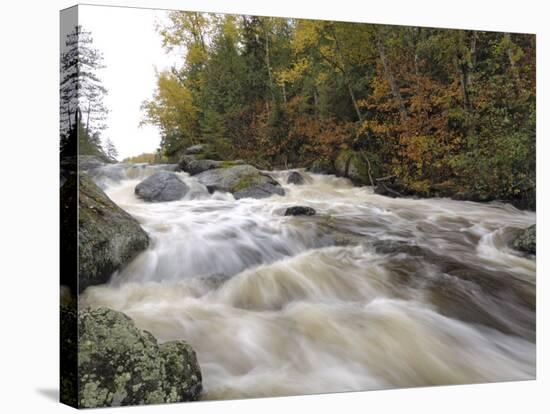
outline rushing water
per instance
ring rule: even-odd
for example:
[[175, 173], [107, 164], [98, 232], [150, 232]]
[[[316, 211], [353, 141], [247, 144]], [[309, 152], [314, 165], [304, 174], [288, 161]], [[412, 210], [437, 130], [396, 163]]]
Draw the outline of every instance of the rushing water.
[[[288, 170], [269, 173], [283, 185], [287, 195], [261, 199], [234, 199], [230, 194], [210, 193], [187, 173], [177, 173], [192, 189], [181, 201], [148, 204], [134, 197], [134, 186], [155, 167], [117, 165], [109, 174], [94, 176], [110, 197], [138, 220], [151, 237], [152, 245], [106, 285], [88, 288], [81, 297], [81, 306], [105, 306], [128, 313], [138, 326], [153, 333], [160, 341], [184, 339], [195, 348], [203, 374], [204, 398], [213, 399], [284, 395], [495, 381], [533, 379], [535, 375], [535, 260], [510, 251], [506, 244], [515, 229], [534, 224], [535, 215], [502, 203], [484, 204], [438, 199], [394, 199], [376, 195], [367, 187], [353, 187], [346, 179], [304, 173], [307, 184], [299, 186], [285, 184]], [[312, 206], [318, 215], [310, 217], [284, 217], [285, 208], [294, 205]]]

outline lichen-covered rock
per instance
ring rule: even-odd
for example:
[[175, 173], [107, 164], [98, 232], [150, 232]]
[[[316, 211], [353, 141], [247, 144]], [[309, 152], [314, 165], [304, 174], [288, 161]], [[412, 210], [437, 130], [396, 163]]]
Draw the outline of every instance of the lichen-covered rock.
[[200, 368], [193, 349], [183, 341], [173, 341], [159, 346], [156, 340], [149, 332], [138, 329], [130, 318], [122, 313], [106, 308], [99, 308], [94, 310], [86, 309], [79, 312], [78, 319], [79, 350], [78, 359], [79, 388], [78, 397], [79, 406], [85, 408], [175, 402], [194, 400], [198, 398], [202, 389]]
[[519, 231], [516, 236], [512, 242], [512, 247], [516, 250], [535, 255], [536, 253], [536, 225], [533, 225], [525, 229]]
[[312, 216], [316, 214], [316, 212], [313, 208], [305, 206], [293, 206], [288, 208], [287, 208], [285, 212], [285, 216]]
[[200, 394], [202, 389], [201, 374], [198, 364], [195, 352], [190, 345], [182, 341], [172, 341], [160, 344], [159, 350], [165, 366], [165, 382], [166, 402], [174, 402], [195, 400]]
[[189, 191], [189, 187], [182, 181], [178, 177], [175, 173], [164, 171], [160, 171], [153, 174], [142, 181], [135, 187], [135, 194], [140, 198], [146, 201], [155, 202], [163, 202], [179, 200]]
[[[113, 272], [120, 269], [135, 257], [138, 253], [147, 248], [150, 239], [135, 219], [115, 204], [86, 174], [81, 172], [79, 176], [78, 209], [78, 267], [79, 271], [78, 282], [78, 291], [82, 292], [88, 286], [106, 283], [109, 279]], [[70, 282], [66, 285], [72, 286]]]
[[219, 168], [202, 172], [196, 176], [200, 183], [206, 186], [210, 192], [219, 191], [232, 193], [236, 199], [244, 198], [248, 197], [253, 198], [265, 198], [275, 194], [284, 195], [284, 190], [277, 181], [268, 175], [261, 172], [251, 165], [244, 164], [242, 165], [230, 166], [226, 168]]
[[296, 171], [292, 171], [289, 175], [287, 179], [287, 183], [290, 184], [300, 185], [304, 184], [305, 181], [304, 178], [300, 173]]

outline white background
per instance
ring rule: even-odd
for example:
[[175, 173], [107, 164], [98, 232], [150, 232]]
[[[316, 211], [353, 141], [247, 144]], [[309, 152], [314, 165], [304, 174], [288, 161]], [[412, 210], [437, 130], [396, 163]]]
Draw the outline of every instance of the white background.
[[[27, 412], [45, 414], [73, 410], [57, 403], [58, 363], [58, 179], [58, 55], [59, 9], [73, 5], [72, 0], [12, 0], [2, 4], [0, 28], [0, 244], [0, 411], [7, 413]], [[549, 146], [542, 125], [550, 113], [548, 98], [543, 108], [543, 96], [550, 97], [549, 83], [544, 84], [542, 74], [548, 71], [550, 26], [544, 0], [487, 1], [473, 0], [434, 1], [412, 0], [344, 0], [330, 1], [266, 0], [195, 0], [103, 0], [102, 4], [130, 5], [206, 11], [221, 11], [279, 16], [301, 17], [490, 30], [501, 30], [537, 33], [538, 110], [537, 123], [538, 157], [538, 296], [537, 319], [538, 324], [537, 381], [486, 385], [443, 387], [253, 400], [196, 403], [134, 408], [104, 409], [102, 413], [118, 412], [163, 413], [184, 411], [190, 413], [236, 412], [240, 414], [293, 412], [300, 411], [322, 413], [346, 412], [391, 413], [396, 412], [449, 413], [549, 413], [549, 369], [546, 355], [549, 330], [544, 327], [544, 316], [548, 314], [548, 256], [544, 256], [548, 244], [548, 198], [547, 189]]]

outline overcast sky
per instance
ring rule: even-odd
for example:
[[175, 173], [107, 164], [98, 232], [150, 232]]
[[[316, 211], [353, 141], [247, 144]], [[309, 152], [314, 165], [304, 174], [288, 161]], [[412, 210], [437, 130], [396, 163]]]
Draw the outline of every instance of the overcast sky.
[[167, 11], [157, 10], [80, 5], [79, 10], [79, 22], [86, 30], [91, 31], [95, 47], [103, 52], [106, 68], [98, 72], [109, 92], [104, 101], [110, 111], [107, 121], [107, 128], [102, 134], [102, 138], [110, 138], [118, 149], [120, 161], [126, 157], [156, 150], [160, 142], [160, 135], [158, 129], [152, 126], [139, 127], [139, 122], [142, 117], [140, 106], [143, 101], [152, 97], [156, 82], [155, 70], [161, 71], [168, 69], [173, 65], [181, 66], [181, 55], [174, 53], [167, 55], [161, 45], [161, 39], [155, 28], [155, 23], [167, 21]]

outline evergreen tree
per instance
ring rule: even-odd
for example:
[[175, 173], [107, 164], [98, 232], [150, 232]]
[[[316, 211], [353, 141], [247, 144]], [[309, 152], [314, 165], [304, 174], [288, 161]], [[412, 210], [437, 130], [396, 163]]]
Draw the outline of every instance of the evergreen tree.
[[113, 161], [117, 161], [119, 155], [118, 151], [116, 147], [110, 138], [106, 138], [104, 146], [104, 151], [107, 156]]
[[102, 53], [92, 46], [93, 40], [90, 32], [86, 31], [80, 26], [76, 26], [72, 32], [68, 34], [65, 44], [66, 49], [61, 55], [60, 110], [60, 131], [62, 138], [62, 145], [67, 145], [69, 141], [74, 143], [76, 135], [84, 134], [79, 139], [85, 141], [88, 145], [81, 146], [83, 150], [91, 150], [101, 154], [102, 150], [98, 138], [101, 131], [106, 127], [104, 122], [108, 111], [103, 103], [103, 99], [107, 92], [98, 76], [97, 71], [104, 68]]

